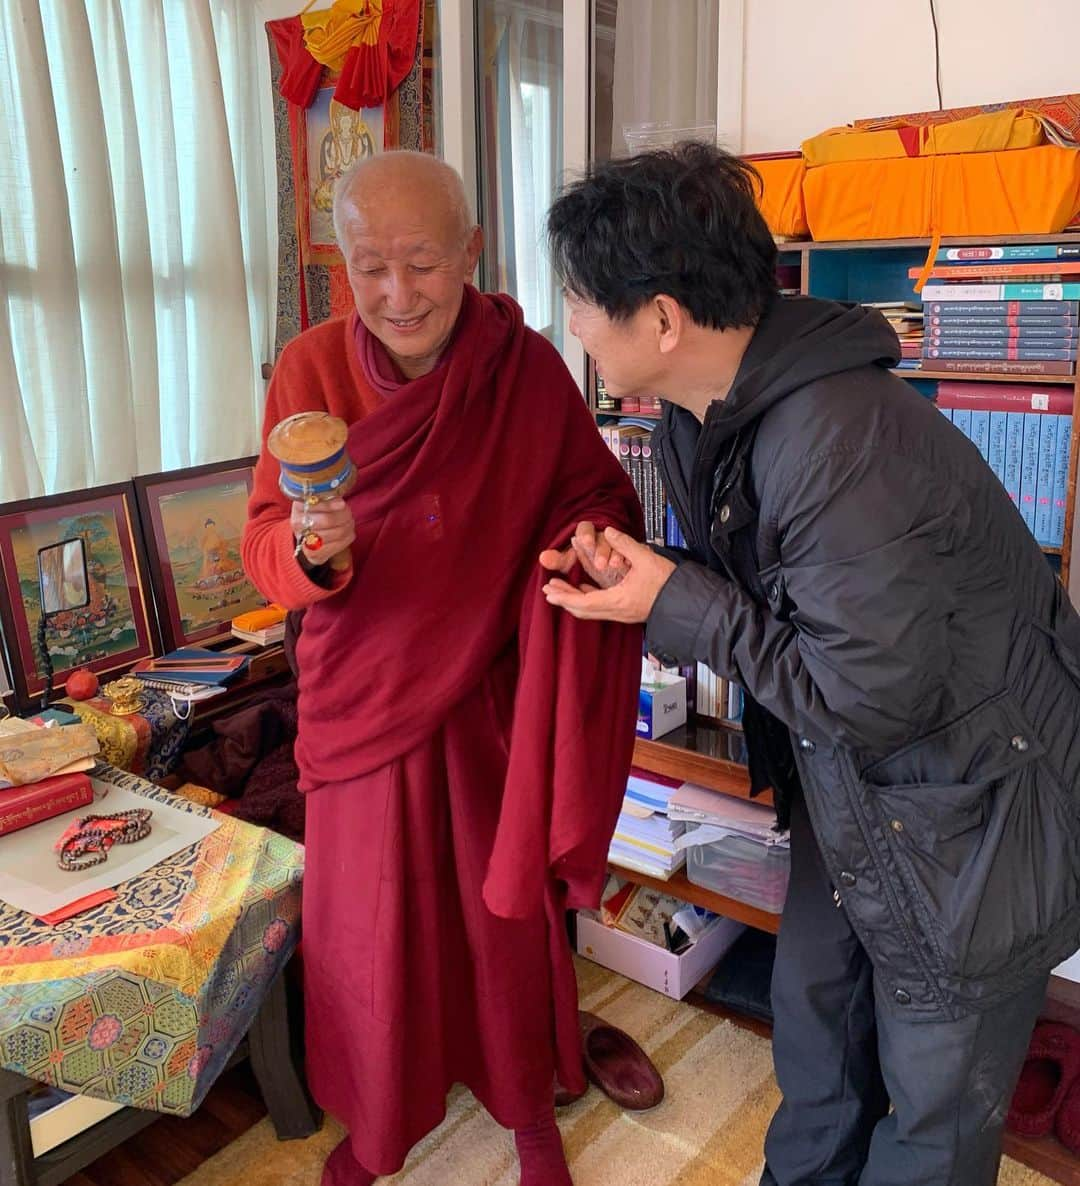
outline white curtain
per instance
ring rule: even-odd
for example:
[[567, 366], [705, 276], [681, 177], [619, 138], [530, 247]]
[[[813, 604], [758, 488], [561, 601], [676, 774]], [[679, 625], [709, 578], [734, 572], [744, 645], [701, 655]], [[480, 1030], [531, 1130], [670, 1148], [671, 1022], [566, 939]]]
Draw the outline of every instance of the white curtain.
[[543, 244], [543, 222], [561, 172], [562, 33], [561, 19], [542, 14], [548, 23], [540, 23], [518, 10], [510, 12], [506, 46], [509, 54], [512, 202], [512, 228], [517, 269], [517, 298], [525, 311], [527, 323], [561, 346], [562, 317], [557, 315], [558, 287]]
[[269, 158], [260, 117], [265, 50], [250, 0], [0, 0], [0, 499], [9, 500], [118, 481], [144, 473], [242, 456], [255, 450], [263, 391], [261, 363], [272, 359], [276, 239]]
[[615, 24], [615, 46], [611, 154], [618, 157], [628, 155], [623, 126], [644, 123], [668, 123], [677, 128], [712, 125], [715, 131], [717, 100], [718, 0], [679, 0], [662, 4], [649, 0], [618, 0]]

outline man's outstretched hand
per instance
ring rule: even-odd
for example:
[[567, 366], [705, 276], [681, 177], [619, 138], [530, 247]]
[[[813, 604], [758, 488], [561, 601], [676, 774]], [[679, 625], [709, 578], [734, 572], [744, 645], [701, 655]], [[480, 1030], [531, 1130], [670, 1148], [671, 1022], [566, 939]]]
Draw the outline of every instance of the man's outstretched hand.
[[624, 576], [629, 566], [624, 556], [614, 549], [603, 533], [597, 534], [594, 524], [590, 522], [580, 522], [569, 545], [565, 550], [550, 549], [542, 552], [539, 558], [541, 565], [553, 572], [566, 576], [578, 562], [596, 586], [608, 588], [618, 583]]
[[[591, 567], [579, 551], [576, 542], [563, 553], [552, 550], [542, 554], [541, 562], [547, 569], [566, 574], [579, 559], [587, 574], [598, 583], [577, 588], [558, 577], [553, 578], [542, 589], [549, 603], [564, 609], [575, 617], [584, 620], [606, 620], [629, 624], [646, 622], [661, 590], [677, 566], [647, 546], [612, 528], [606, 528], [601, 538], [606, 547], [604, 566], [599, 565], [600, 543], [593, 549]], [[578, 529], [579, 535], [583, 528], [592, 524], [581, 524]], [[617, 566], [612, 563], [613, 557], [618, 557]], [[602, 574], [598, 580], [593, 572]]]

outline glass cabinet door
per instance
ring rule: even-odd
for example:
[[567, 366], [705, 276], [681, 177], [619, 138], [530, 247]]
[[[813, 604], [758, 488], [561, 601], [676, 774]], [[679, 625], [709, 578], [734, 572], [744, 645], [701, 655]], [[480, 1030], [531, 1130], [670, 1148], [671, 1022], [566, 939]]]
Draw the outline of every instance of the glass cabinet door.
[[526, 323], [563, 349], [563, 300], [549, 263], [543, 239], [544, 218], [563, 177], [563, 0], [476, 0], [478, 145], [480, 220], [485, 232], [485, 248], [481, 263], [482, 288], [510, 293], [523, 307]]

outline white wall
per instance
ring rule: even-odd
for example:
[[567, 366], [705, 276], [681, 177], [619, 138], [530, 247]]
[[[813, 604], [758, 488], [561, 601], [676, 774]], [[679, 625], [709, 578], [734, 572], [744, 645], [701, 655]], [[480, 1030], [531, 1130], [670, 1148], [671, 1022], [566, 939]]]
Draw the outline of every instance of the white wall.
[[[928, 0], [904, 4], [838, 0], [745, 0], [742, 144], [729, 146], [749, 153], [797, 148], [802, 140], [825, 129], [859, 118], [936, 109], [933, 34]], [[1080, 4], [1071, 0], [936, 0], [940, 35], [942, 90], [945, 107], [1080, 92]]]

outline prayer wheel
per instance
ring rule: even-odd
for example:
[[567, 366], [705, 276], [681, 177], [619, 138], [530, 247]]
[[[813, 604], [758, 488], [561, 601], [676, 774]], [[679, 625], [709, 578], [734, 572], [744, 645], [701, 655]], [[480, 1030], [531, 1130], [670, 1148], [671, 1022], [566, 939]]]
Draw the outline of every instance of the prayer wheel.
[[[277, 424], [268, 436], [268, 449], [280, 466], [279, 487], [290, 500], [302, 502], [308, 509], [322, 502], [345, 497], [356, 482], [356, 471], [346, 447], [348, 428], [343, 420], [326, 412], [312, 411], [294, 414]], [[316, 552], [322, 545], [322, 539], [311, 529], [300, 535], [297, 546]], [[339, 569], [348, 567], [348, 555], [343, 552], [330, 559], [330, 566]]]

